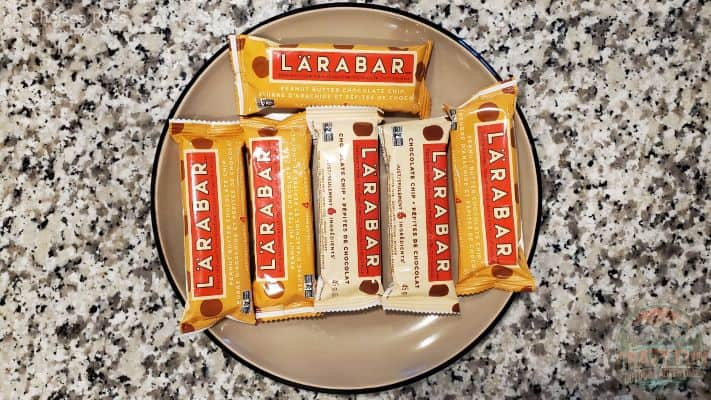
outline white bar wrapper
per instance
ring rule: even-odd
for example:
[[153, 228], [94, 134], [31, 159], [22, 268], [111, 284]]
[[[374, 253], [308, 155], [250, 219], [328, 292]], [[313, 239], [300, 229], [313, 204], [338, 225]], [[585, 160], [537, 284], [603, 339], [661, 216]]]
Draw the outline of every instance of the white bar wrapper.
[[381, 110], [371, 107], [335, 106], [331, 107], [309, 107], [306, 111], [307, 122], [315, 143], [314, 166], [316, 176], [318, 249], [320, 272], [317, 284], [315, 307], [318, 312], [356, 311], [379, 305], [383, 290], [381, 278], [382, 266], [380, 222], [379, 154], [377, 127], [382, 121]]
[[389, 224], [389, 257], [393, 280], [383, 296], [382, 303], [384, 309], [421, 313], [451, 314], [460, 312], [452, 276], [449, 223], [448, 184], [447, 172], [448, 164], [447, 148], [451, 123], [444, 117], [423, 120], [416, 120], [387, 124], [380, 127], [381, 146], [388, 175], [388, 217], [385, 223]]

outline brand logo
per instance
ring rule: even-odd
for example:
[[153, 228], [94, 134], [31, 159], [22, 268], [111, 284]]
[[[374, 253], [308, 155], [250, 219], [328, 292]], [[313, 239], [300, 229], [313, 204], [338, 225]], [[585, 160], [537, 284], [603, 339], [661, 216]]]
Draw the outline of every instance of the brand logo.
[[189, 208], [189, 229], [191, 273], [190, 288], [193, 299], [204, 299], [224, 296], [224, 280], [220, 202], [219, 197], [219, 176], [217, 166], [217, 154], [215, 150], [191, 150], [185, 152], [185, 168], [187, 172], [188, 202]]
[[428, 267], [429, 281], [448, 281], [452, 279], [450, 264], [450, 243], [449, 228], [447, 162], [447, 143], [423, 144], [425, 192], [427, 231]]
[[380, 247], [379, 207], [380, 194], [378, 190], [379, 178], [378, 170], [379, 166], [378, 145], [377, 140], [353, 140], [353, 149], [355, 184], [357, 237], [358, 251], [358, 273], [360, 277], [380, 277], [381, 272]]
[[485, 226], [487, 263], [491, 265], [496, 264], [511, 266], [517, 265], [516, 211], [514, 201], [510, 142], [506, 131], [507, 127], [504, 121], [497, 121], [490, 123], [481, 123], [476, 125], [476, 131], [480, 164], [480, 176], [482, 199], [482, 209]]
[[690, 378], [702, 378], [709, 367], [709, 351], [704, 347], [700, 326], [695, 325], [690, 317], [675, 306], [666, 304], [638, 307], [625, 319], [616, 332], [617, 351], [615, 365], [623, 382], [627, 384], [638, 384], [646, 389], [651, 390], [686, 381]]
[[285, 255], [284, 244], [283, 209], [281, 165], [281, 139], [252, 139], [250, 143], [251, 149], [251, 176], [253, 187], [252, 203], [253, 207], [253, 222], [256, 275], [258, 281], [265, 280], [284, 279], [286, 275], [284, 264]]
[[315, 49], [296, 48], [292, 49], [281, 48], [279, 49], [270, 49], [270, 76], [272, 81], [283, 81], [288, 82], [299, 81], [339, 83], [352, 83], [356, 82], [374, 84], [397, 84], [414, 85], [416, 81], [416, 52], [398, 51], [382, 52], [362, 50], [349, 50]]

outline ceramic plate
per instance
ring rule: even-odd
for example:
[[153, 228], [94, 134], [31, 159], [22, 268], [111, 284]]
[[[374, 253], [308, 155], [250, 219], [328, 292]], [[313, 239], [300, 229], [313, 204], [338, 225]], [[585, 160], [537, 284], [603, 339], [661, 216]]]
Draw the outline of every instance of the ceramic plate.
[[[290, 384], [324, 391], [368, 391], [388, 388], [421, 378], [447, 365], [469, 349], [495, 322], [505, 309], [512, 297], [509, 293], [493, 290], [461, 299], [461, 316], [430, 316], [387, 313], [377, 310], [351, 314], [340, 314], [312, 320], [299, 320], [250, 326], [227, 320], [218, 324], [206, 334], [242, 362], [266, 375]], [[440, 115], [440, 104], [458, 105], [482, 88], [497, 81], [498, 76], [475, 51], [449, 33], [422, 19], [394, 10], [377, 7], [332, 5], [299, 10], [271, 19], [250, 30], [252, 34], [283, 42], [324, 42], [404, 45], [421, 43], [428, 39], [435, 43], [426, 81], [432, 95], [433, 116]], [[153, 173], [152, 192], [152, 215], [157, 247], [168, 277], [181, 301], [185, 298], [182, 216], [177, 149], [172, 140], [166, 140], [167, 122], [157, 150]], [[215, 120], [236, 119], [233, 79], [226, 45], [199, 72], [177, 101], [169, 117]], [[537, 162], [527, 126], [519, 110], [515, 126], [519, 150], [521, 199], [526, 251], [530, 258], [536, 237], [540, 204], [540, 195]]]

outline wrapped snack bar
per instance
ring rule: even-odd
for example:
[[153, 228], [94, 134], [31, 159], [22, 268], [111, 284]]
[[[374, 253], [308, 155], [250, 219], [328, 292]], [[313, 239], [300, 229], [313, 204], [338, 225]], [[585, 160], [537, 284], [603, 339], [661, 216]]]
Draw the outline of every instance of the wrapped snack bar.
[[318, 204], [317, 210], [319, 249], [319, 277], [317, 288], [316, 310], [324, 312], [361, 310], [379, 305], [382, 292], [381, 269], [380, 199], [379, 180], [379, 161], [377, 127], [382, 120], [380, 109], [369, 107], [311, 107], [306, 110], [307, 121], [315, 142], [314, 164], [317, 184]]
[[450, 314], [459, 312], [459, 305], [452, 277], [452, 266], [450, 254], [448, 166], [447, 148], [451, 123], [444, 117], [423, 120], [417, 120], [387, 124], [380, 127], [381, 143], [386, 168], [388, 172], [387, 199], [389, 258], [393, 281], [383, 296], [382, 304], [384, 309], [408, 312]]
[[425, 84], [425, 77], [432, 49], [432, 42], [399, 47], [345, 44], [315, 43], [282, 44], [258, 37], [245, 35], [229, 36], [230, 52], [235, 79], [235, 85], [238, 113], [244, 116], [271, 108], [304, 108], [308, 106], [331, 105], [353, 105], [378, 107], [384, 111], [401, 112], [427, 117], [429, 113], [431, 100]]
[[240, 122], [245, 132], [249, 171], [250, 198], [252, 213], [252, 232], [254, 272], [253, 294], [257, 320], [265, 321], [317, 316], [313, 308], [315, 271], [311, 181], [310, 169], [311, 137], [308, 131], [303, 112], [279, 121], [263, 118], [243, 118]]
[[237, 122], [213, 122], [182, 120], [171, 120], [169, 126], [170, 137], [178, 144], [180, 156], [180, 170], [183, 210], [187, 302], [180, 326], [181, 333], [195, 332], [210, 327], [225, 317], [251, 324], [255, 323], [250, 284], [247, 208], [244, 180], [245, 167], [242, 152], [244, 141], [244, 131]]
[[459, 248], [457, 294], [467, 295], [494, 288], [510, 291], [532, 291], [535, 283], [527, 265], [522, 234], [518, 187], [518, 162], [513, 128], [517, 90], [517, 81], [506, 81], [492, 86], [479, 92], [461, 106], [450, 112], [453, 124], [450, 141], [450, 150]]

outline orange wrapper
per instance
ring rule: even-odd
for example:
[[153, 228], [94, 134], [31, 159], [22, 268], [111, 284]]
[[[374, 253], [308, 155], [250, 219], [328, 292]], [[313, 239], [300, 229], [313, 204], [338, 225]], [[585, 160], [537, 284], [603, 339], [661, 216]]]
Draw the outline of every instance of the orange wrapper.
[[247, 209], [244, 180], [245, 167], [242, 152], [244, 141], [244, 131], [237, 122], [217, 123], [183, 120], [171, 120], [169, 126], [170, 137], [177, 143], [180, 154], [180, 171], [184, 220], [184, 235], [187, 301], [180, 327], [182, 334], [206, 329], [226, 317], [242, 322], [255, 324], [255, 316], [252, 305], [250, 286]]
[[385, 111], [412, 113], [426, 118], [429, 114], [431, 99], [425, 84], [425, 77], [432, 49], [432, 42], [401, 47], [342, 44], [281, 44], [262, 38], [244, 35], [231, 35], [229, 40], [239, 115], [248, 115], [270, 108], [304, 108], [308, 106], [331, 105], [356, 105], [377, 107]]
[[264, 321], [316, 316], [314, 309], [315, 272], [311, 182], [310, 167], [311, 139], [303, 113], [293, 115], [282, 121], [277, 121], [260, 117], [244, 118], [240, 121], [245, 133], [249, 167], [250, 199], [252, 211], [252, 234], [255, 271], [253, 289], [257, 320]]
[[463, 105], [450, 112], [453, 123], [450, 141], [450, 149], [459, 249], [459, 275], [456, 290], [459, 295], [467, 295], [494, 288], [510, 291], [532, 291], [535, 283], [527, 265], [522, 234], [520, 205], [518, 189], [518, 164], [513, 127], [517, 89], [516, 80], [494, 85], [479, 92]]
[[398, 122], [381, 126], [380, 133], [383, 156], [388, 174], [388, 238], [389, 258], [393, 281], [383, 296], [382, 305], [385, 310], [446, 314], [458, 313], [460, 308], [454, 286], [450, 253], [448, 166], [447, 148], [451, 123], [444, 117]]

